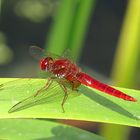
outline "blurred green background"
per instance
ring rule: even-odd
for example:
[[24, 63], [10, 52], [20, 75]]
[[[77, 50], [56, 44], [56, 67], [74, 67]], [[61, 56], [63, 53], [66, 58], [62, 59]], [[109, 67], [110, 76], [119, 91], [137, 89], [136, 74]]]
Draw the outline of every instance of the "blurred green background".
[[[100, 1], [92, 0], [33, 0], [1, 0], [1, 12], [0, 48], [0, 77], [38, 77], [39, 69], [37, 62], [29, 55], [29, 46], [36, 45], [49, 51], [60, 55], [65, 49], [69, 48], [74, 58], [85, 71], [102, 81], [115, 85], [129, 88], [140, 89], [140, 40], [139, 42], [140, 34], [140, 0], [131, 1], [133, 0], [98, 0]], [[137, 128], [118, 126], [120, 125], [103, 125], [100, 123], [91, 123], [76, 121], [68, 121], [64, 123], [69, 123], [76, 126], [102, 135], [111, 140], [136, 140], [140, 139], [140, 130]]]

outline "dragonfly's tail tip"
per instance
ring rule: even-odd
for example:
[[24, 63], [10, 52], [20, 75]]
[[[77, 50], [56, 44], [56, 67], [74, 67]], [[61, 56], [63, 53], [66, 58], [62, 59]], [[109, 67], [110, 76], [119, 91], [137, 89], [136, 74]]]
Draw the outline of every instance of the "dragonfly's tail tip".
[[128, 99], [130, 100], [128, 101], [137, 102], [137, 99], [136, 99], [132, 97]]
[[138, 100], [134, 98], [133, 97], [133, 102], [137, 102]]

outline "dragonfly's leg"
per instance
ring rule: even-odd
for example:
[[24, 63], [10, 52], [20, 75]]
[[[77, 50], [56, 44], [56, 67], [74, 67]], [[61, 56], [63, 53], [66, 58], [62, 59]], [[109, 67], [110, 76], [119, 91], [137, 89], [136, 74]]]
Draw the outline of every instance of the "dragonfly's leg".
[[47, 83], [44, 85], [46, 86], [44, 86], [40, 89], [34, 94], [34, 97], [38, 96], [42, 91], [48, 88], [49, 88], [53, 81], [53, 79], [51, 78], [49, 78]]
[[64, 108], [64, 104], [66, 101], [68, 97], [67, 89], [64, 84], [57, 82], [59, 83], [61, 88], [63, 89], [64, 93], [64, 97], [62, 101], [61, 106], [64, 114], [65, 111]]
[[75, 80], [71, 82], [72, 87], [72, 91], [73, 90], [79, 91], [78, 90], [77, 88], [82, 84], [77, 80]]

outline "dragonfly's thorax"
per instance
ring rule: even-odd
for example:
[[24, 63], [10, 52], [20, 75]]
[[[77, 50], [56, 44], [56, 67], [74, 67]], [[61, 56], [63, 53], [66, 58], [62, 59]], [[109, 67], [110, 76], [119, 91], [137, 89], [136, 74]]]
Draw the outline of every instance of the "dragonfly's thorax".
[[52, 72], [56, 77], [61, 78], [65, 78], [70, 81], [74, 79], [75, 77], [76, 79], [76, 74], [79, 73], [79, 69], [76, 64], [72, 63], [70, 60], [66, 59], [59, 59], [55, 61], [52, 66]]

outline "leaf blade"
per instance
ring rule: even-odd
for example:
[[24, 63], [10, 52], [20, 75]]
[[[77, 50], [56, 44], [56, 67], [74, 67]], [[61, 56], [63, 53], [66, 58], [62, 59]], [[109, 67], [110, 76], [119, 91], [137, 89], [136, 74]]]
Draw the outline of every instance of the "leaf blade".
[[86, 140], [92, 140], [90, 139], [99, 140], [104, 140], [103, 138], [99, 136], [94, 134], [80, 129], [65, 125], [49, 121], [28, 119], [1, 119], [0, 122], [0, 138], [5, 139], [16, 140], [14, 139], [26, 140], [24, 139], [28, 140], [35, 139], [33, 140], [49, 139], [56, 140], [54, 139], [59, 139], [63, 140], [65, 136], [69, 140], [73, 137], [73, 140], [82, 140], [82, 137], [85, 137]]
[[[29, 89], [26, 88], [28, 87], [17, 88], [13, 88], [13, 92], [11, 88], [7, 89], [0, 90], [0, 118], [46, 118], [63, 119], [67, 119], [82, 120], [99, 122], [110, 123], [127, 125], [140, 127], [140, 119], [139, 121], [140, 115], [139, 107], [140, 105], [140, 91], [138, 91], [130, 89], [118, 88], [120, 90], [132, 96], [137, 99], [139, 101], [135, 103], [122, 100], [105, 94], [101, 92], [94, 89], [91, 89], [83, 86], [82, 94], [79, 96], [66, 101], [65, 106], [65, 113], [62, 113], [61, 102], [62, 101], [58, 102], [55, 101], [51, 103], [47, 103], [33, 106], [31, 107], [14, 113], [8, 114], [8, 111], [15, 103], [12, 102], [13, 98], [19, 101], [24, 98], [29, 96], [27, 93], [23, 95], [19, 92], [20, 90], [25, 93], [28, 90], [35, 91], [45, 84], [47, 80], [42, 79], [33, 79], [34, 83], [30, 83]], [[47, 92], [55, 92], [55, 90], [51, 89]], [[0, 82], [2, 84], [3, 80], [1, 77]], [[70, 94], [75, 94], [78, 92], [73, 92]], [[23, 82], [27, 82], [27, 79], [23, 79], [26, 80]], [[13, 95], [9, 94], [11, 91]], [[62, 94], [63, 96], [63, 92], [61, 89]], [[2, 100], [2, 98], [5, 99], [5, 100]], [[8, 79], [4, 79], [6, 80], [8, 81]], [[6, 99], [9, 101], [5, 101]]]

